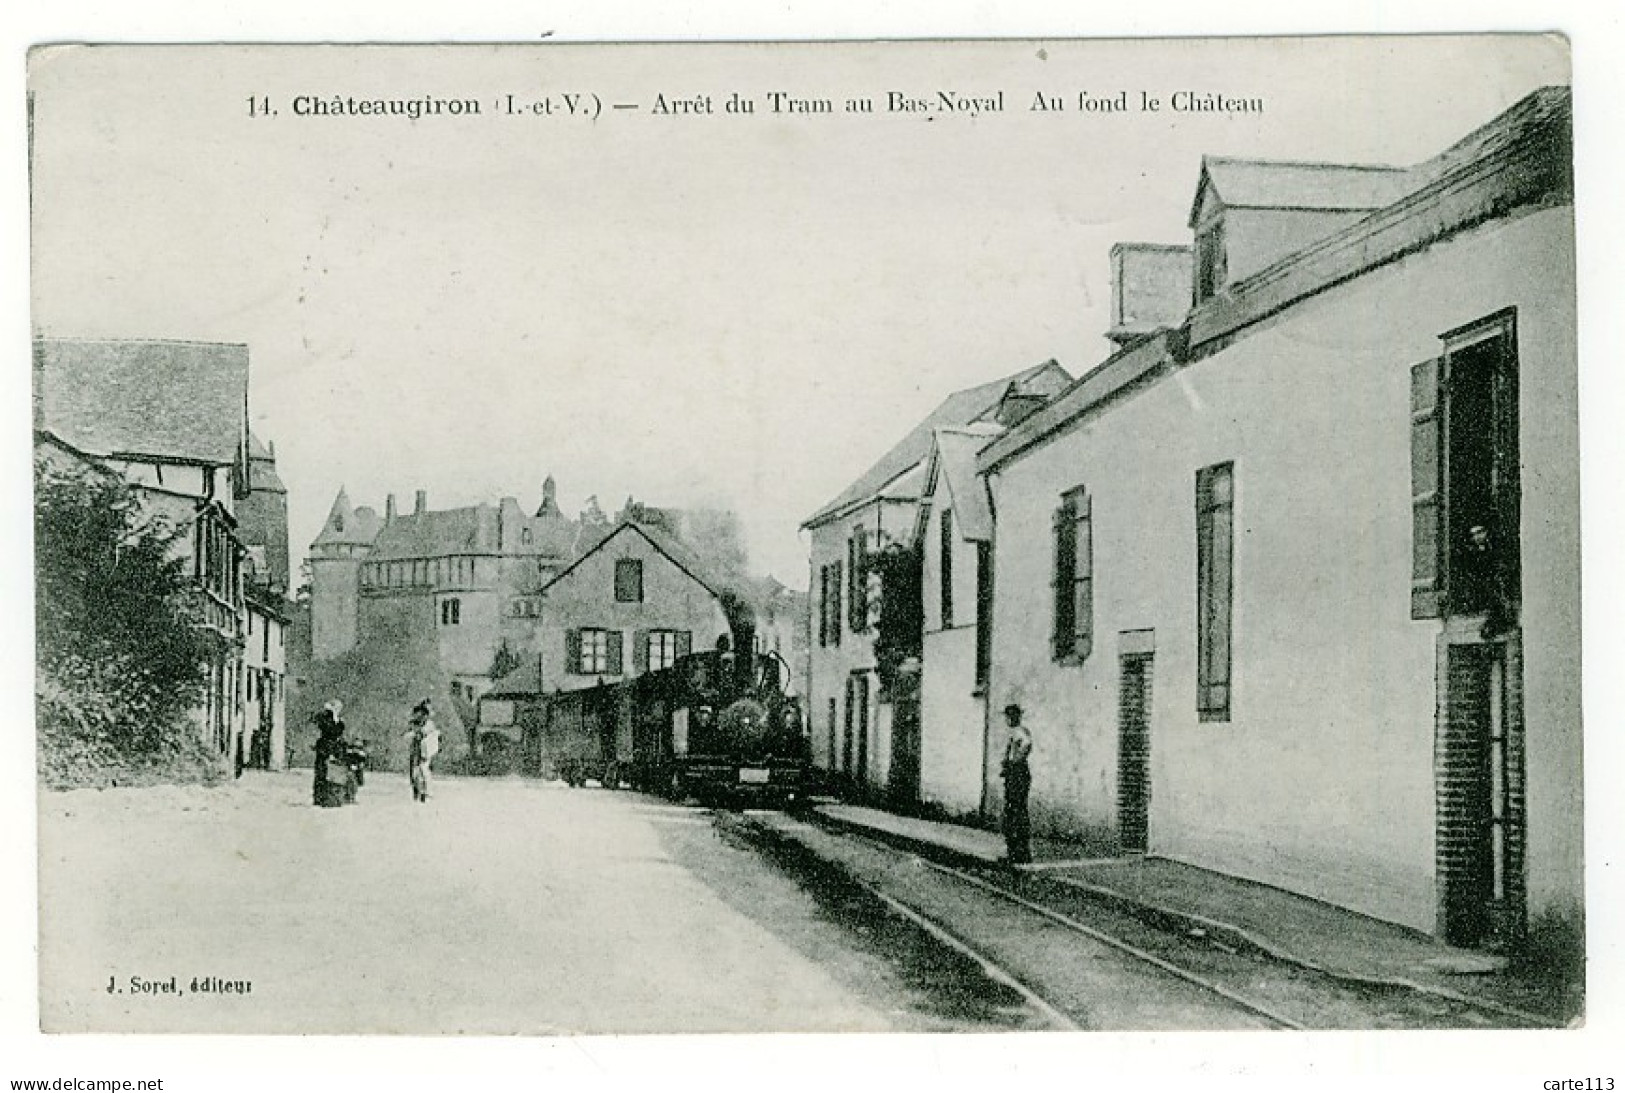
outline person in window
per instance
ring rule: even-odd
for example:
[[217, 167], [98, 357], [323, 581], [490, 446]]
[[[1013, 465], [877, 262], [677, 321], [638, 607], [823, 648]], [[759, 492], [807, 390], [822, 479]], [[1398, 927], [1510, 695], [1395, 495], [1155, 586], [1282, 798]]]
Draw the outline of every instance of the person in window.
[[1001, 775], [1005, 783], [1003, 827], [1007, 845], [1007, 862], [1013, 866], [1031, 862], [1029, 803], [1031, 776], [1029, 760], [1032, 748], [1031, 732], [1022, 724], [1023, 711], [1019, 704], [1011, 703], [1004, 708], [1008, 731], [1006, 747], [1001, 767]]
[[1507, 633], [1512, 627], [1513, 615], [1508, 568], [1496, 547], [1490, 528], [1482, 523], [1470, 527], [1465, 570], [1466, 596], [1468, 606], [1483, 611], [1485, 617], [1480, 632], [1482, 639], [1491, 640]]
[[432, 719], [430, 703], [426, 697], [414, 707], [410, 720], [410, 726], [405, 735], [408, 743], [408, 771], [414, 800], [420, 803], [426, 802], [430, 795], [430, 766], [440, 747], [440, 732]]
[[341, 718], [343, 704], [339, 699], [329, 700], [314, 719], [318, 735], [315, 744], [313, 802], [317, 807], [339, 807], [353, 800], [347, 743], [344, 738], [345, 724]]

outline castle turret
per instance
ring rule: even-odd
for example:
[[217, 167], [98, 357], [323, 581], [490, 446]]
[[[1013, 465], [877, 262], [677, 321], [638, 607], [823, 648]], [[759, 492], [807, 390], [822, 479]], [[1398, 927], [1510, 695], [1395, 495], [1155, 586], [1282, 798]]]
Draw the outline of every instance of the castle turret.
[[277, 473], [274, 443], [266, 445], [250, 432], [249, 441], [249, 495], [239, 503], [236, 512], [241, 540], [247, 545], [262, 548], [263, 564], [256, 577], [260, 584], [279, 595], [286, 595], [289, 591], [290, 567], [286, 487]]
[[319, 660], [334, 657], [354, 647], [357, 639], [360, 569], [382, 524], [373, 509], [363, 507], [358, 510], [352, 508], [346, 490], [341, 486], [320, 533], [311, 545], [309, 557], [312, 575], [312, 653]]

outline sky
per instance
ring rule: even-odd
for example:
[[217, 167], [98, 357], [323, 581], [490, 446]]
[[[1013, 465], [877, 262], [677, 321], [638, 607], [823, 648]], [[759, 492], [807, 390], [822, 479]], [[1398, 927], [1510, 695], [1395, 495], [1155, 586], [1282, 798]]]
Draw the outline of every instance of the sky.
[[[730, 505], [742, 515], [756, 568], [805, 587], [805, 542], [796, 529], [950, 392], [1054, 358], [1076, 375], [1105, 358], [1110, 245], [1123, 240], [1182, 242], [1202, 154], [1405, 164], [1431, 156], [1541, 84], [1568, 82], [1566, 46], [1556, 37], [1439, 39], [678, 46], [65, 48], [34, 53], [33, 296], [35, 329], [48, 335], [236, 341], [251, 347], [251, 427], [275, 448], [289, 495], [293, 556], [302, 557], [341, 485], [358, 506], [427, 490], [432, 508], [514, 496], [533, 509], [549, 473], [570, 513], [594, 496], [611, 513], [630, 495], [656, 505]], [[1264, 100], [1263, 113], [1032, 112], [1035, 96], [1171, 99], [1178, 90]], [[298, 117], [294, 98], [478, 99], [480, 117]], [[941, 92], [1003, 100], [1003, 113], [888, 111], [890, 96], [931, 101]], [[830, 99], [834, 114], [774, 114], [769, 94]], [[657, 116], [656, 97], [710, 97], [713, 115]], [[554, 116], [508, 115], [508, 95], [521, 104], [552, 97]], [[597, 119], [570, 118], [562, 96], [598, 97]], [[748, 117], [722, 109], [734, 91], [757, 104]], [[846, 113], [849, 98], [871, 98], [873, 114]], [[249, 99], [269, 99], [277, 115], [250, 114]]]

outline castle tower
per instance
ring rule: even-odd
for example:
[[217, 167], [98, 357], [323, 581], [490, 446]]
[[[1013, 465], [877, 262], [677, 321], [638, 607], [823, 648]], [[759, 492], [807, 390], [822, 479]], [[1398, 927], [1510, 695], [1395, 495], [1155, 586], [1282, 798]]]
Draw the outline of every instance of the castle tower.
[[352, 649], [357, 641], [360, 569], [380, 528], [380, 522], [375, 511], [369, 508], [352, 509], [346, 491], [341, 486], [320, 533], [310, 547], [310, 563], [312, 575], [311, 616], [313, 657], [318, 660], [328, 659]]
[[260, 582], [281, 596], [290, 592], [287, 490], [277, 472], [274, 443], [265, 446], [256, 435], [249, 433], [249, 494], [236, 505], [240, 536], [246, 545], [264, 547], [266, 569], [255, 576]]

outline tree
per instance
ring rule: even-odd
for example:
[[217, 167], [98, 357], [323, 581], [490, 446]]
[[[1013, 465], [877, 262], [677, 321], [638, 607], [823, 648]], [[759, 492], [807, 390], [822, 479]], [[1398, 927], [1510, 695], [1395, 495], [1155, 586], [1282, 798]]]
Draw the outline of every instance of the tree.
[[506, 638], [502, 638], [494, 651], [491, 665], [487, 673], [493, 681], [500, 680], [525, 664], [525, 659], [515, 652]]
[[180, 750], [191, 738], [186, 717], [203, 700], [207, 667], [226, 650], [225, 639], [206, 627], [186, 556], [176, 548], [187, 530], [144, 513], [136, 495], [119, 476], [93, 467], [60, 467], [39, 456], [35, 464], [35, 521], [37, 639], [36, 684], [42, 748], [91, 762], [152, 758]]
[[894, 542], [867, 556], [868, 572], [879, 576], [880, 602], [874, 647], [877, 674], [883, 694], [893, 696], [909, 686], [904, 670], [911, 660], [917, 662], [921, 654], [923, 609], [921, 570], [921, 555], [915, 547]]

